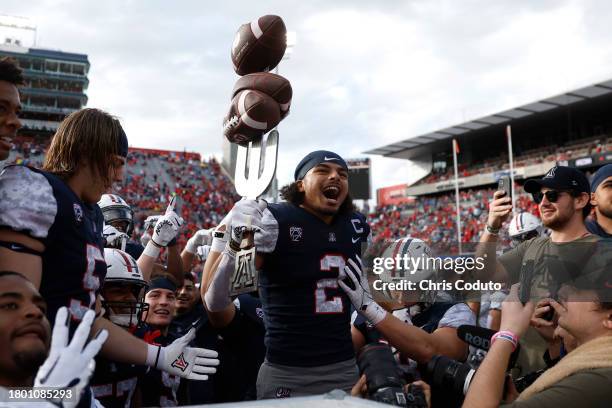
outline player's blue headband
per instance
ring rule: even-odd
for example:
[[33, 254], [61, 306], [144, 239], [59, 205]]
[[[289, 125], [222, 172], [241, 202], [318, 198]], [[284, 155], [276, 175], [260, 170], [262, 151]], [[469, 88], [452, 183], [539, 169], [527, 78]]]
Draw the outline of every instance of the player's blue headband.
[[303, 179], [307, 172], [314, 167], [322, 163], [334, 163], [341, 166], [348, 171], [348, 167], [344, 159], [336, 153], [330, 151], [321, 150], [310, 153], [303, 158], [297, 166], [294, 173], [295, 181]]
[[120, 129], [120, 133], [117, 147], [118, 151], [118, 154], [122, 157], [127, 157], [128, 153], [128, 140], [126, 134], [121, 126], [118, 128]]
[[165, 277], [156, 277], [149, 282], [149, 285], [147, 289], [147, 293], [153, 290], [158, 289], [165, 289], [169, 290], [173, 292], [176, 292], [177, 288], [177, 286], [169, 279]]

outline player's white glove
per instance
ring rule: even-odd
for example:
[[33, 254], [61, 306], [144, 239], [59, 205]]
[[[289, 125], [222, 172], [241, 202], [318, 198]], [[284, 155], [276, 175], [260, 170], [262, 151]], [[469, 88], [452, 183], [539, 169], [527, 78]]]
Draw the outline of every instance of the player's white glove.
[[158, 247], [165, 247], [177, 236], [179, 228], [184, 224], [184, 221], [174, 210], [176, 200], [176, 196], [173, 196], [168, 207], [164, 215], [160, 217], [155, 225], [153, 234], [151, 239]]
[[233, 250], [237, 250], [243, 238], [245, 232], [250, 230], [260, 234], [263, 230], [262, 221], [263, 211], [267, 206], [267, 202], [264, 200], [242, 199], [235, 204], [231, 211], [232, 214], [230, 223], [231, 227], [230, 238], [231, 239], [230, 246]]
[[[360, 258], [358, 258], [359, 264], [351, 259], [348, 260], [348, 265], [346, 265], [339, 275], [338, 280], [338, 284], [348, 296], [355, 309], [374, 325], [375, 325], [384, 319], [387, 313], [384, 309], [373, 300], [367, 279], [363, 270], [363, 266]], [[345, 283], [347, 279], [353, 284]]]
[[106, 247], [118, 248], [124, 250], [126, 244], [130, 237], [126, 234], [121, 232], [111, 225], [104, 225], [103, 232], [103, 236], [106, 242]]
[[201, 229], [196, 232], [187, 242], [184, 250], [192, 254], [196, 253], [199, 247], [204, 245], [209, 246], [212, 244], [213, 234], [213, 229]]
[[199, 246], [196, 251], [197, 255], [200, 260], [201, 261], [205, 261], [210, 253], [211, 247], [210, 245], [201, 245], [203, 246]]
[[53, 387], [65, 389], [71, 389], [76, 398], [64, 401], [56, 400], [51, 400], [55, 405], [69, 408], [77, 406], [82, 391], [87, 385], [95, 367], [95, 357], [108, 337], [108, 332], [102, 329], [97, 336], [86, 345], [87, 341], [95, 315], [94, 310], [88, 310], [76, 330], [70, 344], [68, 344], [69, 332], [69, 313], [65, 306], [58, 310], [52, 334], [50, 350], [47, 358], [38, 370], [34, 383], [34, 387]]
[[150, 241], [151, 239], [151, 235], [149, 231], [150, 228], [155, 225], [161, 216], [162, 215], [151, 215], [153, 216], [149, 216], [145, 219], [143, 229], [143, 233], [140, 239], [140, 241], [143, 246], [143, 247], [147, 247], [147, 245]]
[[208, 374], [214, 374], [216, 370], [215, 366], [219, 365], [218, 355], [217, 351], [201, 348], [188, 347], [188, 344], [196, 337], [196, 328], [192, 327], [187, 334], [179, 338], [166, 347], [149, 345], [146, 364], [150, 366], [166, 372], [173, 375], [192, 380], [208, 380]]

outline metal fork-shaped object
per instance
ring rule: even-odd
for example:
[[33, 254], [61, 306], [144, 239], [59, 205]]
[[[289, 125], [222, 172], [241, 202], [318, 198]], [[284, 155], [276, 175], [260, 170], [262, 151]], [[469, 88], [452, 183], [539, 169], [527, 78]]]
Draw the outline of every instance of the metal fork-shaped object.
[[274, 129], [259, 140], [250, 143], [248, 147], [238, 146], [236, 166], [234, 181], [238, 194], [249, 199], [255, 199], [265, 192], [274, 178], [277, 163], [278, 151], [278, 139], [279, 133]]
[[[237, 192], [242, 196], [248, 199], [256, 199], [266, 191], [274, 177], [277, 163], [278, 151], [278, 131], [274, 128], [267, 136], [257, 141], [250, 143], [248, 147], [238, 146], [237, 158], [234, 182]], [[254, 232], [251, 228], [249, 217], [247, 228], [247, 232], [241, 244], [241, 249], [236, 255], [235, 267], [230, 282], [230, 296], [257, 291], [258, 277], [255, 262], [256, 249], [254, 245]]]

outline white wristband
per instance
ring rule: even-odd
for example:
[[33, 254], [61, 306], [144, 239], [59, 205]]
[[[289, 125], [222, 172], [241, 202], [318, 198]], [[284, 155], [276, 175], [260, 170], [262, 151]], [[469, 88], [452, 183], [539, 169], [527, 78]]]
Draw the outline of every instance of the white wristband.
[[143, 254], [155, 259], [157, 259], [159, 255], [161, 248], [154, 244], [152, 240], [150, 240], [147, 244], [143, 252]]
[[364, 317], [373, 325], [375, 326], [383, 320], [387, 316], [387, 311], [375, 302], [371, 302], [366, 308], [363, 312]]
[[145, 365], [153, 368], [157, 368], [159, 361], [161, 361], [163, 357], [164, 349], [162, 346], [148, 344], [147, 354], [146, 359]]
[[211, 246], [211, 251], [220, 252], [221, 252], [225, 249], [226, 243], [227, 242], [226, 235], [228, 233], [224, 233], [222, 238], [216, 238], [218, 237], [213, 238]]

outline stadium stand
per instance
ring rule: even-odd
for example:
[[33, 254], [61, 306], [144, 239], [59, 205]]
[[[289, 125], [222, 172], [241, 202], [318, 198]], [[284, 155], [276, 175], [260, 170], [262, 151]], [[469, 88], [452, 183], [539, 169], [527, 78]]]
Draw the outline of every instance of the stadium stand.
[[199, 154], [142, 149], [130, 149], [129, 161], [127, 166], [125, 182], [117, 191], [133, 208], [135, 215], [135, 237], [142, 235], [142, 225], [147, 216], [162, 213], [167, 205], [167, 198], [173, 194], [180, 196], [179, 214], [186, 222], [179, 244], [183, 247], [187, 238], [199, 229], [214, 227], [231, 208], [234, 202], [239, 199], [229, 178], [222, 170], [218, 162], [213, 158], [201, 162]]
[[[560, 147], [547, 146], [524, 151], [514, 156], [514, 167], [521, 167], [551, 161], [569, 160], [598, 153], [612, 152], [612, 137], [600, 136], [571, 141]], [[508, 169], [508, 155], [505, 153], [495, 158], [486, 159], [468, 167], [465, 165], [459, 165], [458, 170], [460, 177], [467, 177], [479, 173], [489, 173]], [[454, 177], [453, 168], [447, 169], [440, 171], [435, 171], [415, 183], [414, 185], [421, 185], [434, 183], [446, 180], [450, 180]]]
[[[422, 197], [412, 203], [402, 205], [377, 207], [375, 211], [369, 215], [369, 220], [375, 241], [384, 240], [394, 240], [402, 237], [409, 236], [422, 239], [431, 244], [432, 248], [437, 252], [451, 254], [457, 252], [456, 237], [457, 237], [454, 192], [433, 197]], [[477, 242], [486, 222], [487, 204], [494, 194], [494, 188], [485, 189], [472, 189], [460, 191], [461, 222], [462, 228], [462, 243]], [[526, 211], [539, 216], [537, 207], [528, 194], [518, 194], [516, 204], [517, 211]], [[510, 244], [506, 228], [501, 233], [502, 241], [502, 247], [506, 247]], [[517, 185], [514, 190], [518, 193], [520, 189]]]

